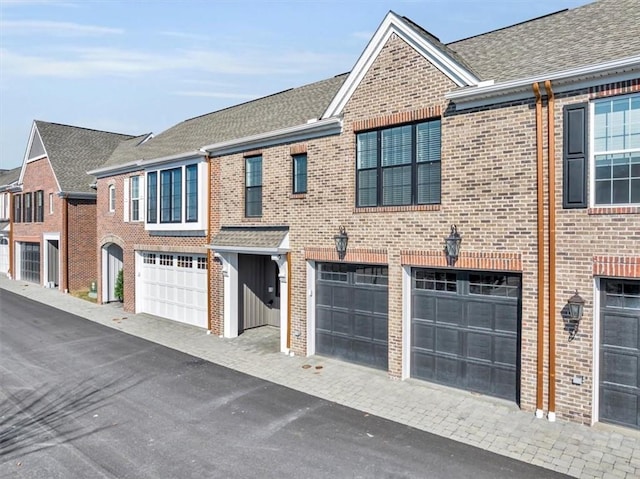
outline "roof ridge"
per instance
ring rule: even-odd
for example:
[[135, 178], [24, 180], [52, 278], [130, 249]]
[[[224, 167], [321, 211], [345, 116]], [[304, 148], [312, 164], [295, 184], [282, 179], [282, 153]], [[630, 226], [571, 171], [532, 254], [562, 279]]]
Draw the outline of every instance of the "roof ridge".
[[55, 122], [51, 122], [42, 120], [34, 120], [35, 123], [46, 124], [65, 127], [66, 128], [72, 128], [81, 130], [90, 131], [101, 133], [106, 133], [112, 135], [125, 136], [131, 139], [145, 134], [135, 135], [115, 132], [85, 127], [73, 125], [64, 124]]

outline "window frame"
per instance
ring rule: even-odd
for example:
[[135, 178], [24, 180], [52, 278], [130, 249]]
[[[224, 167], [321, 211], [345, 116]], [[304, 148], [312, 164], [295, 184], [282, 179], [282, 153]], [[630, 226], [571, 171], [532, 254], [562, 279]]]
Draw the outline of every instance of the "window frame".
[[33, 192], [28, 192], [23, 194], [23, 223], [29, 223], [33, 222]]
[[[620, 177], [618, 180], [626, 179], [629, 183], [628, 195], [629, 197], [629, 202], [623, 203], [613, 203], [613, 197], [614, 193], [613, 186], [616, 179], [613, 170], [614, 167], [613, 160], [611, 160], [611, 176], [607, 179], [603, 179], [599, 181], [597, 168], [596, 157], [633, 155], [637, 154], [640, 158], [640, 146], [631, 148], [596, 150], [596, 109], [597, 105], [607, 103], [612, 104], [616, 101], [627, 99], [631, 102], [634, 97], [640, 106], [640, 93], [630, 93], [632, 94], [619, 95], [603, 98], [595, 99], [589, 102], [589, 122], [588, 126], [589, 142], [589, 205], [593, 208], [601, 208], [634, 207], [640, 206], [640, 199], [636, 202], [631, 202], [633, 187], [632, 189], [633, 179], [640, 186], [640, 176], [633, 176], [631, 169], [632, 163], [629, 163], [629, 175], [624, 178]], [[606, 181], [610, 184], [610, 203], [601, 203], [597, 202], [597, 183]], [[637, 110], [629, 108], [626, 112], [635, 111]], [[637, 114], [640, 115], [640, 110], [639, 108]], [[640, 198], [640, 191], [637, 196]], [[633, 157], [628, 160], [630, 162]], [[640, 169], [640, 165], [636, 168]]]
[[108, 210], [111, 214], [115, 212], [116, 205], [115, 207], [116, 199], [116, 194], [115, 183], [114, 185], [113, 183], [108, 185]]
[[53, 201], [54, 195], [53, 193], [49, 193], [49, 215], [53, 215], [54, 213], [54, 203]]
[[[308, 157], [307, 153], [300, 153], [298, 154], [291, 155], [292, 159], [292, 194], [306, 194], [308, 190]], [[298, 171], [299, 165], [298, 160], [304, 159], [304, 171], [303, 175]], [[297, 180], [303, 176], [304, 182], [304, 188], [301, 188]]]
[[[250, 218], [258, 218], [262, 217], [262, 199], [263, 177], [263, 156], [261, 155], [256, 155], [245, 157], [245, 168], [244, 172], [245, 180], [245, 217]], [[258, 160], [259, 158], [259, 184], [250, 184], [249, 171], [249, 163]], [[249, 193], [259, 196], [259, 201], [249, 201]], [[252, 211], [250, 215], [249, 206], [250, 205], [258, 205], [255, 207], [256, 211]]]
[[[135, 222], [139, 222], [144, 220], [143, 215], [140, 207], [141, 207], [143, 197], [141, 185], [141, 179], [142, 175], [137, 175], [129, 177], [129, 189], [130, 193], [129, 204], [129, 209], [130, 221]], [[134, 196], [134, 183], [137, 183], [136, 187], [138, 195]], [[137, 211], [137, 215], [133, 214]]]
[[16, 223], [22, 223], [22, 194], [15, 194], [14, 196], [13, 211], [13, 222]]
[[37, 190], [34, 194], [35, 198], [34, 201], [35, 211], [34, 222], [44, 222], [44, 190]]
[[[441, 118], [433, 118], [410, 123], [392, 125], [387, 127], [361, 131], [357, 132], [355, 136], [356, 158], [355, 167], [356, 185], [355, 198], [356, 208], [377, 208], [407, 206], [440, 205], [442, 200], [442, 123]], [[409, 154], [410, 162], [384, 165], [384, 149], [383, 138], [385, 133], [410, 127], [410, 150]], [[398, 170], [401, 168], [409, 168], [411, 181], [410, 188], [410, 201], [398, 203], [394, 202], [385, 203], [385, 189], [384, 184], [386, 171]], [[418, 132], [420, 125], [437, 124], [439, 132], [438, 143], [438, 158], [419, 161], [418, 144]], [[424, 202], [419, 201], [419, 176], [420, 166], [431, 165], [438, 165], [439, 188], [437, 194], [437, 200]], [[376, 135], [374, 152], [375, 158], [375, 166], [365, 167], [360, 167], [361, 158], [365, 160], [370, 158], [361, 157], [358, 147], [360, 135], [369, 135], [373, 133]], [[375, 204], [364, 204], [360, 202], [361, 172], [375, 172], [375, 181], [376, 199]], [[387, 187], [387, 191], [393, 191], [393, 186]], [[400, 152], [405, 153], [403, 148]]]

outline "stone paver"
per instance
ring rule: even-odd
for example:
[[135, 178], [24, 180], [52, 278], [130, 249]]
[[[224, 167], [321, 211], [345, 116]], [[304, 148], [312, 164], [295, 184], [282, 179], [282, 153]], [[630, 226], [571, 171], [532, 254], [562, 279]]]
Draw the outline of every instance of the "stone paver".
[[322, 357], [292, 357], [276, 352], [278, 330], [250, 331], [235, 339], [223, 339], [193, 327], [143, 314], [131, 314], [114, 305], [96, 305], [59, 292], [23, 282], [0, 277], [0, 287], [107, 326], [248, 374], [369, 413], [494, 452], [581, 478], [638, 478], [640, 457], [640, 432], [601, 424], [590, 427], [558, 420], [554, 424], [519, 410], [516, 404], [414, 380], [398, 381], [388, 379], [387, 373]]

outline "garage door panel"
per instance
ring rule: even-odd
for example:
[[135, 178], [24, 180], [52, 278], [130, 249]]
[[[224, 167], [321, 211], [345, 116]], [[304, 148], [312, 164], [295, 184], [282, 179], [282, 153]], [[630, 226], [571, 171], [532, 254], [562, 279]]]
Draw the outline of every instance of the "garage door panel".
[[603, 346], [614, 346], [634, 349], [638, 348], [638, 332], [639, 322], [637, 318], [632, 316], [625, 316], [609, 313], [604, 315], [604, 325]]
[[486, 334], [473, 332], [467, 334], [467, 347], [466, 356], [469, 358], [490, 361], [493, 359], [493, 338], [490, 334]]
[[513, 399], [514, 385], [517, 380], [517, 374], [515, 369], [506, 369], [494, 368], [492, 382], [493, 388], [490, 394], [507, 399]]
[[490, 330], [494, 329], [494, 306], [493, 304], [481, 301], [472, 301], [467, 302], [467, 310], [468, 324], [470, 327]]
[[435, 380], [435, 356], [418, 351], [414, 351], [411, 357], [411, 375], [422, 379], [431, 380]]
[[494, 329], [497, 331], [509, 332], [516, 333], [518, 328], [518, 307], [516, 302], [512, 302], [511, 304], [506, 304], [496, 303], [494, 306]]
[[412, 300], [412, 306], [413, 318], [417, 320], [424, 320], [435, 321], [436, 315], [436, 298], [432, 296], [414, 294]]
[[603, 382], [614, 384], [634, 387], [638, 387], [638, 357], [635, 355], [625, 354], [622, 352], [604, 352], [603, 357], [604, 373], [602, 379]]
[[517, 360], [517, 353], [518, 345], [516, 337], [496, 336], [494, 339], [494, 355], [493, 362], [512, 366], [516, 364]]
[[461, 363], [460, 361], [454, 358], [449, 358], [441, 356], [437, 356], [435, 359], [436, 372], [435, 373], [435, 379], [442, 382], [457, 384], [461, 375], [460, 371]]
[[460, 355], [462, 349], [461, 346], [461, 334], [459, 330], [450, 328], [441, 327], [436, 330], [436, 351], [439, 353], [445, 353], [455, 355]]
[[387, 267], [345, 264], [318, 263], [316, 275], [316, 351], [321, 354], [328, 354], [352, 362], [386, 369], [388, 362], [388, 308]]
[[637, 427], [639, 423], [638, 416], [638, 395], [633, 392], [627, 392], [610, 389], [603, 391], [601, 409], [601, 414], [608, 420], [614, 422]]
[[419, 321], [414, 321], [412, 327], [412, 339], [413, 337], [414, 348], [434, 351], [435, 328], [433, 323], [427, 323]]
[[466, 378], [466, 387], [471, 390], [488, 394], [492, 394], [491, 384], [494, 383], [492, 376], [494, 372], [494, 368], [489, 364], [485, 364], [469, 362], [467, 363]]
[[464, 324], [463, 306], [456, 297], [450, 298], [444, 297], [438, 299], [436, 310], [437, 323], [448, 323], [456, 325], [460, 325]]

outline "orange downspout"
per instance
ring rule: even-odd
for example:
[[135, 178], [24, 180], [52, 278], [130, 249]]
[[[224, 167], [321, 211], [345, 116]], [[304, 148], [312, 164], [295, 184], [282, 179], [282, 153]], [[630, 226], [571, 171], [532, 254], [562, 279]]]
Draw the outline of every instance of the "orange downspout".
[[288, 351], [291, 347], [292, 315], [291, 307], [292, 303], [292, 271], [291, 256], [291, 252], [287, 252], [287, 264], [288, 268], [287, 289], [288, 294], [287, 295], [287, 347]]
[[536, 98], [536, 154], [537, 176], [537, 298], [537, 362], [536, 385], [537, 396], [536, 397], [536, 417], [543, 418], [544, 360], [544, 184], [543, 161], [543, 137], [542, 114], [542, 100], [538, 83], [533, 83], [532, 87]]
[[209, 247], [211, 244], [211, 222], [212, 200], [212, 192], [213, 182], [211, 176], [211, 158], [207, 156], [207, 177], [208, 193], [207, 212], [206, 210], [207, 218], [207, 234], [206, 238], [207, 246], [207, 258], [206, 256], [207, 264], [207, 324], [208, 334], [211, 334], [212, 328], [212, 312], [211, 303], [212, 299], [211, 286], [212, 283], [211, 278], [213, 271], [211, 260], [212, 253]]
[[549, 421], [555, 421], [556, 383], [556, 345], [555, 341], [556, 331], [555, 323], [556, 317], [556, 308], [555, 304], [556, 298], [555, 292], [556, 286], [556, 244], [555, 193], [555, 136], [554, 113], [554, 95], [551, 87], [551, 83], [548, 79], [545, 83], [545, 88], [547, 92], [548, 100], [547, 113], [548, 111], [548, 160], [549, 164], [548, 168], [549, 182], [549, 217], [548, 215], [549, 229], [549, 408], [548, 417]]

